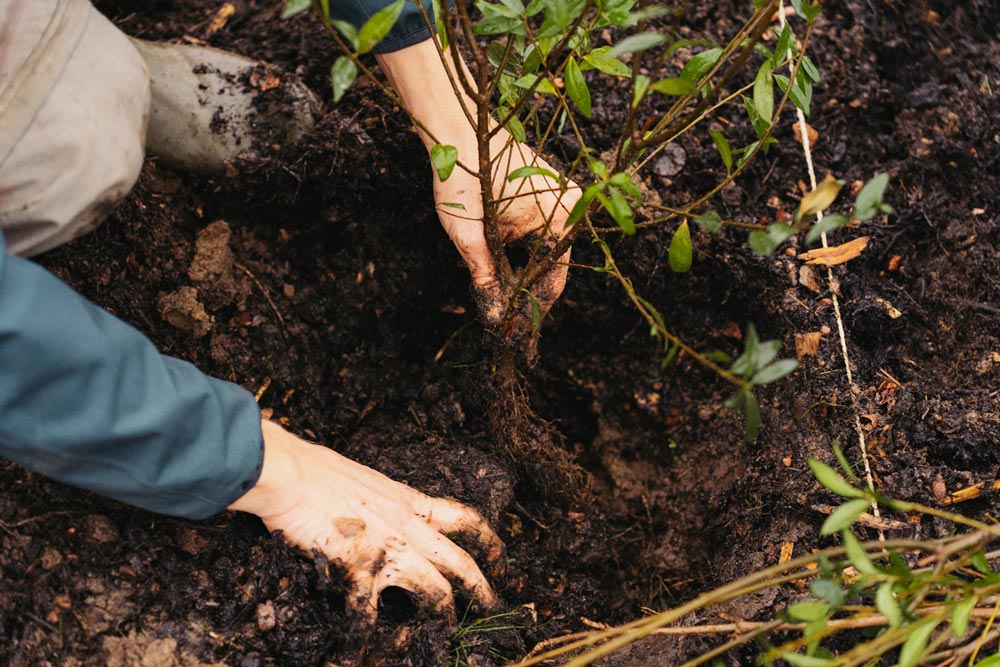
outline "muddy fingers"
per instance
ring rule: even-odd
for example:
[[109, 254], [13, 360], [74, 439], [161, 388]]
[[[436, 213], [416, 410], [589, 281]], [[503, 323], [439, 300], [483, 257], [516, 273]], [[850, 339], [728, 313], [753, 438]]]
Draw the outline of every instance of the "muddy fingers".
[[411, 594], [419, 607], [431, 609], [433, 613], [442, 617], [450, 624], [454, 624], [456, 619], [454, 596], [450, 584], [429, 560], [413, 552], [404, 552], [390, 557], [383, 568], [377, 574], [372, 582], [371, 599], [376, 606], [379, 597], [385, 589], [392, 586], [400, 588]]
[[[449, 500], [427, 498], [430, 506], [424, 518], [431, 528], [446, 535], [460, 535], [465, 537], [480, 550], [483, 558], [489, 566], [492, 576], [502, 576], [506, 569], [505, 546], [486, 520], [477, 512], [459, 503]], [[459, 572], [478, 572], [478, 568], [473, 570], [467, 568]], [[461, 577], [465, 582], [470, 580], [466, 577]], [[471, 566], [476, 567], [474, 561]]]

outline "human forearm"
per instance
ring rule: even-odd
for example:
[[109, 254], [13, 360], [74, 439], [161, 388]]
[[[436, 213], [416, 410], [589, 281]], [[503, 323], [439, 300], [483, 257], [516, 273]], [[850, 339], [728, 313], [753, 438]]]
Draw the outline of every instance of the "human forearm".
[[172, 515], [201, 518], [222, 510], [255, 483], [262, 457], [259, 412], [251, 394], [234, 385], [210, 378], [183, 361], [162, 356], [142, 334], [81, 297], [46, 271], [26, 260], [3, 254], [3, 242], [0, 238], [0, 415], [0, 455], [45, 475], [144, 508]]

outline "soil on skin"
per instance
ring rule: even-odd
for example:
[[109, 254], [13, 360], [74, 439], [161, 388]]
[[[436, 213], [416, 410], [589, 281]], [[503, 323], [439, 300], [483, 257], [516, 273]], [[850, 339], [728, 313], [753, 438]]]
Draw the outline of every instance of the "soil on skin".
[[[538, 365], [523, 380], [531, 406], [553, 429], [539, 434], [569, 454], [590, 474], [592, 498], [585, 503], [538, 493], [546, 469], [534, 461], [510, 461], [496, 445], [490, 399], [490, 344], [476, 320], [465, 269], [434, 217], [427, 161], [404, 116], [364, 81], [339, 106], [327, 109], [305, 145], [235, 162], [228, 177], [194, 177], [149, 161], [132, 196], [95, 232], [41, 258], [42, 263], [80, 292], [149, 335], [161, 350], [259, 394], [261, 406], [288, 427], [432, 495], [456, 498], [481, 510], [506, 540], [510, 565], [497, 587], [511, 612], [492, 629], [469, 615], [459, 633], [419, 611], [403, 593], [384, 595], [380, 622], [370, 633], [351, 626], [343, 610], [343, 583], [335, 567], [301, 558], [249, 516], [226, 514], [196, 523], [145, 513], [44, 479], [12, 464], [0, 463], [0, 663], [13, 667], [135, 665], [163, 667], [502, 664], [550, 637], [584, 629], [581, 618], [615, 624], [676, 603], [778, 560], [783, 543], [793, 543], [796, 555], [832, 543], [818, 538], [819, 506], [834, 502], [807, 472], [807, 457], [831, 460], [830, 440], [838, 438], [853, 461], [860, 457], [825, 270], [808, 275], [788, 252], [762, 259], [749, 253], [743, 233], [695, 234], [696, 260], [690, 274], [674, 275], [666, 265], [671, 229], [652, 229], [611, 244], [624, 270], [679, 336], [705, 350], [738, 351], [747, 322], [794, 354], [797, 336], [820, 332], [818, 348], [793, 375], [761, 391], [763, 426], [756, 444], [745, 444], [741, 415], [722, 406], [729, 388], [684, 355], [661, 371], [659, 347], [618, 287], [602, 274], [578, 269], [544, 328]], [[817, 24], [813, 54], [825, 77], [813, 103], [816, 169], [856, 183], [888, 170], [894, 215], [836, 237], [872, 236], [861, 257], [835, 270], [864, 429], [876, 482], [886, 494], [936, 505], [944, 492], [995, 479], [1000, 463], [1000, 164], [1000, 9], [993, 1], [892, 3], [830, 0]], [[333, 46], [308, 18], [279, 22], [280, 2], [239, 1], [225, 27], [208, 34], [218, 2], [98, 3], [125, 31], [142, 38], [189, 38], [269, 61], [325, 96]], [[728, 219], [762, 223], [795, 208], [806, 172], [786, 114], [778, 131], [780, 142], [715, 203]], [[688, 201], [716, 177], [719, 155], [702, 134], [685, 139], [646, 186], [668, 204]], [[606, 665], [672, 665], [717, 639], [647, 641], [605, 661]], [[683, 24], [691, 36], [726, 37], [749, 2], [695, 3]], [[756, 619], [800, 595], [786, 590], [716, 610], [729, 618]], [[611, 92], [595, 94], [594, 134], [602, 151], [623, 108]], [[997, 494], [961, 505], [967, 514], [1000, 516]], [[927, 520], [890, 534], [931, 538], [950, 528]], [[558, 160], [573, 154], [573, 142], [561, 139], [544, 148]], [[600, 264], [594, 248], [579, 242], [574, 261]]]

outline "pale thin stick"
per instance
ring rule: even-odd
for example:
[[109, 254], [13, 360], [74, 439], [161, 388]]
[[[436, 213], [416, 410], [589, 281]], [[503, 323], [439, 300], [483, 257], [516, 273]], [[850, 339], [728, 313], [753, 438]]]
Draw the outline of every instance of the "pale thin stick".
[[[861, 392], [859, 387], [854, 382], [846, 340], [846, 336], [838, 297], [839, 283], [834, 277], [832, 267], [827, 266], [827, 277], [830, 287], [843, 359], [850, 391], [851, 404], [855, 430], [858, 436], [866, 480], [870, 489], [875, 490], [867, 449], [866, 439], [861, 425], [858, 398]], [[796, 107], [800, 139], [807, 166], [811, 189], [816, 190], [817, 183], [808, 134], [808, 129], [803, 111]], [[778, 18], [780, 27], [784, 28], [786, 23], [783, 0], [779, 0]], [[877, 501], [872, 500], [872, 513], [876, 519], [882, 519]], [[828, 248], [827, 234], [823, 231], [821, 238], [823, 247]], [[880, 527], [877, 534], [881, 542], [885, 540], [884, 531]], [[823, 219], [823, 211], [818, 211], [817, 222]]]

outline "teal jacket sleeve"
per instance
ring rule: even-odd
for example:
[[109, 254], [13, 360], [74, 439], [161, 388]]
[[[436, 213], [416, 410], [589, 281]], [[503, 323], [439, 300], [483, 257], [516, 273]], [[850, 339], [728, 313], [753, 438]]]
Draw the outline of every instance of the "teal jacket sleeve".
[[149, 340], [136, 330], [92, 304], [42, 268], [22, 258], [8, 255], [0, 234], [0, 455], [42, 474], [155, 512], [197, 519], [207, 517], [224, 509], [256, 483], [264, 457], [259, 412], [253, 396], [238, 386], [206, 376], [186, 362], [160, 355]]
[[[389, 53], [415, 44], [430, 38], [431, 32], [417, 2], [422, 2], [429, 18], [433, 18], [433, 10], [431, 0], [407, 0], [399, 17], [387, 36], [374, 47], [373, 53]], [[348, 22], [359, 29], [372, 15], [391, 4], [393, 0], [331, 0], [329, 5], [331, 17]]]

